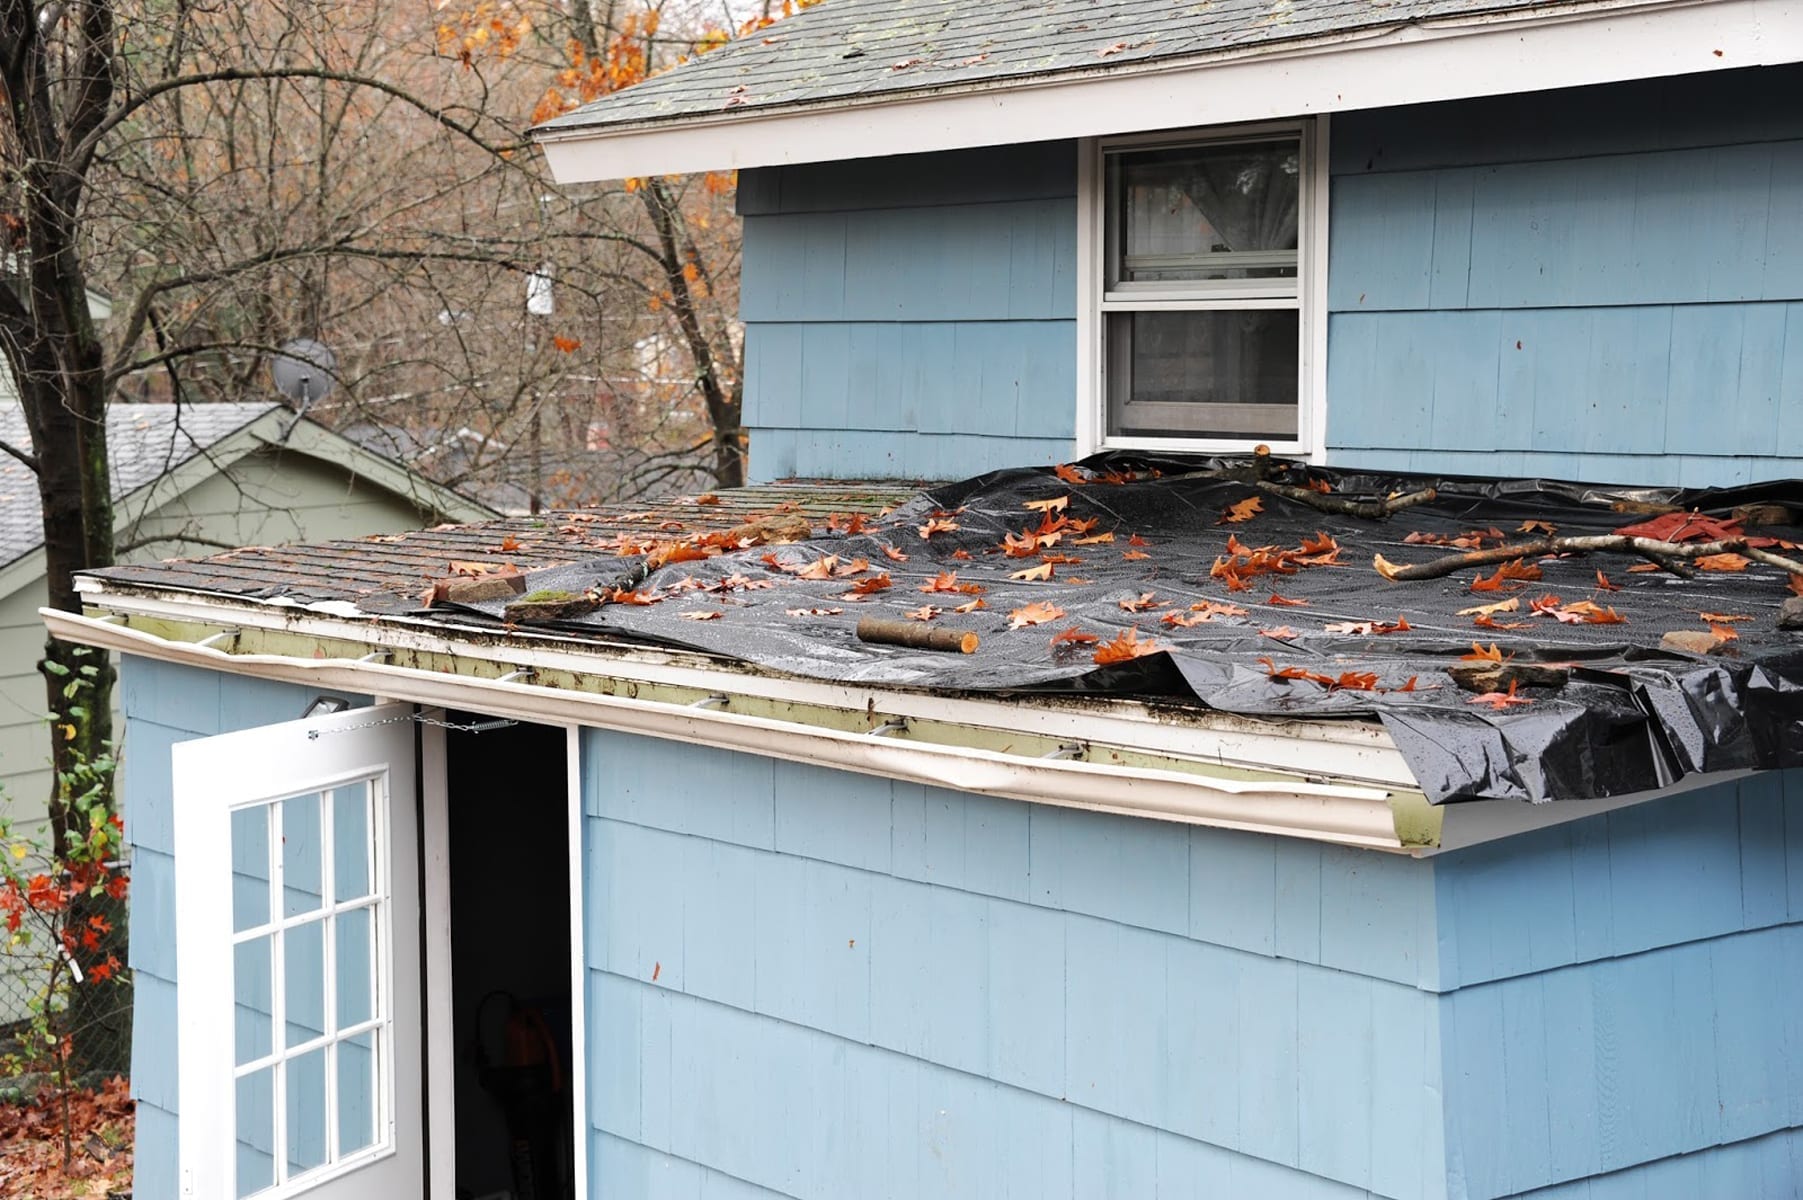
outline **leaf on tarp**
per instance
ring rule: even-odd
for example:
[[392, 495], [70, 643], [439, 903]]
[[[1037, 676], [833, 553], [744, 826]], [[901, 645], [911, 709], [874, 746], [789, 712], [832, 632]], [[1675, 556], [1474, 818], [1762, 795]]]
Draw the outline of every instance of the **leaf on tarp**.
[[924, 593], [958, 593], [974, 595], [985, 593], [986, 589], [983, 585], [975, 583], [960, 583], [954, 570], [939, 573], [931, 579], [921, 584], [918, 590]]
[[1216, 524], [1240, 524], [1248, 521], [1264, 510], [1261, 499], [1256, 496], [1250, 496], [1226, 507]]
[[1117, 601], [1118, 606], [1125, 611], [1134, 612], [1141, 612], [1164, 606], [1165, 602], [1157, 599], [1154, 592], [1145, 592], [1136, 598], [1125, 598]]
[[907, 610], [902, 614], [909, 619], [923, 622], [933, 620], [944, 610], [936, 606], [929, 604], [915, 609]]
[[1511, 680], [1507, 692], [1490, 692], [1471, 698], [1468, 703], [1474, 705], [1486, 705], [1498, 711], [1504, 710], [1512, 706], [1528, 705], [1532, 702], [1530, 698], [1517, 696], [1517, 683]]
[[1281, 626], [1275, 628], [1258, 630], [1258, 635], [1278, 640], [1284, 640], [1293, 639], [1297, 636], [1296, 631], [1287, 626]]
[[1088, 475], [1081, 469], [1069, 464], [1060, 464], [1052, 468], [1056, 477], [1069, 484], [1080, 486], [1090, 482]]
[[845, 610], [841, 607], [814, 607], [810, 608], [799, 608], [785, 609], [786, 615], [793, 617], [841, 615]]
[[1070, 499], [1069, 494], [1046, 500], [1026, 501], [1023, 506], [1026, 509], [1048, 514], [1065, 510], [1068, 506]]
[[1205, 600], [1191, 605], [1189, 611], [1202, 613], [1212, 617], [1243, 617], [1249, 615], [1249, 610], [1240, 606], [1228, 603]]
[[1123, 552], [1122, 556], [1124, 560], [1131, 561], [1146, 560], [1151, 558], [1150, 554], [1137, 550], [1128, 550]]
[[986, 600], [979, 598], [953, 607], [953, 612], [964, 614], [987, 608]]
[[1472, 651], [1461, 656], [1461, 661], [1486, 661], [1498, 663], [1504, 662], [1513, 657], [1512, 653], [1506, 656], [1494, 642], [1487, 650], [1480, 643], [1473, 641], [1472, 646]]
[[1092, 659], [1097, 665], [1109, 665], [1129, 661], [1138, 657], [1158, 652], [1164, 648], [1151, 639], [1141, 640], [1135, 627], [1124, 631], [1115, 638], [1099, 646]]
[[696, 621], [709, 621], [722, 619], [724, 615], [723, 611], [709, 610], [698, 610], [694, 611], [686, 611], [678, 614], [680, 618]]
[[1518, 611], [1520, 606], [1520, 597], [1512, 597], [1505, 600], [1490, 604], [1477, 606], [1458, 610], [1457, 615], [1487, 617], [1497, 613]]
[[[837, 555], [827, 555], [793, 572], [800, 580], [826, 580], [832, 578], [839, 561]], [[774, 555], [766, 555], [766, 561], [774, 559]]]
[[936, 534], [957, 531], [960, 527], [957, 521], [947, 518], [933, 517], [918, 527], [919, 536], [923, 539], [928, 539]]
[[1704, 541], [1718, 541], [1742, 536], [1744, 531], [1739, 521], [1714, 518], [1697, 512], [1671, 512], [1637, 523], [1617, 528], [1614, 532], [1619, 535], [1669, 542]]
[[1112, 532], [1104, 532], [1074, 539], [1072, 544], [1081, 546], [1110, 543], [1114, 541], [1116, 535]]
[[1599, 567], [1595, 574], [1599, 590], [1606, 591], [1621, 591], [1620, 585], [1613, 584], [1607, 577]]
[[1544, 520], [1534, 519], [1527, 519], [1518, 527], [1517, 532], [1534, 534], [1535, 533], [1550, 537], [1556, 535], [1558, 526]]
[[885, 544], [882, 548], [884, 555], [889, 559], [893, 561], [902, 562], [908, 561], [909, 555], [902, 551], [891, 545]]
[[1474, 626], [1485, 629], [1494, 630], [1517, 630], [1531, 628], [1533, 622], [1525, 621], [1513, 621], [1499, 622], [1489, 615], [1480, 615], [1474, 618]]
[[865, 596], [889, 589], [891, 585], [890, 575], [886, 572], [881, 572], [857, 581], [845, 595], [848, 598]]
[[1061, 619], [1066, 615], [1064, 610], [1048, 602], [1037, 602], [1012, 610], [1009, 615], [1009, 629], [1014, 630], [1034, 625], [1044, 624]]
[[1094, 645], [1100, 641], [1098, 635], [1083, 630], [1077, 627], [1073, 626], [1056, 634], [1051, 638], [1050, 643], [1053, 648], [1078, 645]]
[[521, 573], [518, 567], [511, 563], [505, 562], [496, 563], [483, 561], [451, 560], [448, 565], [451, 574], [456, 576], [479, 577], [489, 575], [516, 575]]
[[1792, 573], [1787, 576], [1787, 585], [1790, 591], [1795, 594], [1803, 595], [1803, 574]]
[[1189, 628], [1213, 620], [1210, 614], [1201, 612], [1189, 613], [1172, 611], [1164, 614], [1160, 618], [1160, 623], [1168, 627], [1181, 628]]
[[1521, 559], [1513, 559], [1499, 565], [1494, 575], [1487, 577], [1481, 575], [1469, 585], [1472, 592], [1487, 592], [1503, 590], [1506, 585], [1538, 581], [1544, 578], [1541, 568], [1536, 564], [1528, 563]]
[[1699, 570], [1717, 572], [1742, 572], [1751, 564], [1752, 560], [1737, 553], [1724, 553], [1696, 558], [1690, 564]]
[[1277, 593], [1273, 592], [1266, 603], [1270, 606], [1279, 607], [1306, 607], [1311, 603], [1305, 599], [1296, 599], [1283, 596]]
[[1726, 623], [1750, 621], [1754, 619], [1751, 615], [1704, 612], [1698, 614], [1705, 622], [1714, 623]]
[[1135, 532], [1128, 537], [1128, 545], [1134, 547], [1145, 547], [1152, 544]]
[[1043, 562], [1039, 565], [1010, 573], [1009, 578], [1022, 581], [1033, 582], [1051, 581], [1054, 573], [1054, 565], [1050, 562]]
[[1731, 640], [1738, 640], [1739, 636], [1737, 629], [1733, 625], [1721, 624], [1711, 624], [1710, 629], [1712, 634], [1719, 639], [1724, 641]]
[[617, 588], [606, 591], [605, 598], [609, 603], [633, 606], [647, 606], [662, 602], [667, 597], [655, 591], [640, 591]]

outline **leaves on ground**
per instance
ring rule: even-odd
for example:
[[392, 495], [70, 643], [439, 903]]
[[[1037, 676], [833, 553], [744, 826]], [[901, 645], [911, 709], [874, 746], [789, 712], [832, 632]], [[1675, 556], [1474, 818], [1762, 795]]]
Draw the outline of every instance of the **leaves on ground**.
[[33, 1200], [73, 1200], [77, 1197], [101, 1197], [130, 1190], [132, 1178], [133, 1106], [125, 1079], [114, 1078], [98, 1089], [75, 1090], [67, 1097], [73, 1159], [65, 1170], [62, 1134], [62, 1104], [47, 1090], [35, 1104], [0, 1105], [0, 1195]]

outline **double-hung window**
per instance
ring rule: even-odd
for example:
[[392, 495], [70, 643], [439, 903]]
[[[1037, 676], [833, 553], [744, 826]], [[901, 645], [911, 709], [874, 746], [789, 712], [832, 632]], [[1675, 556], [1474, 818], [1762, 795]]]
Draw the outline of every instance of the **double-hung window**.
[[1102, 261], [1093, 269], [1100, 286], [1094, 304], [1100, 411], [1094, 415], [1101, 444], [1227, 449], [1265, 442], [1280, 451], [1307, 452], [1316, 440], [1310, 348], [1321, 314], [1311, 311], [1321, 252], [1311, 235], [1320, 198], [1314, 179], [1318, 166], [1312, 124], [1289, 123], [1205, 136], [1142, 138], [1101, 145], [1098, 169], [1100, 236], [1092, 239]]

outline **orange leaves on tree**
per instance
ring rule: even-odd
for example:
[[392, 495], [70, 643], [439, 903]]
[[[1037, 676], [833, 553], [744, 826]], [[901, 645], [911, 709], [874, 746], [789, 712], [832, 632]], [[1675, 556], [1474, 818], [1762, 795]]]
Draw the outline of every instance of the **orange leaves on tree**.
[[1048, 602], [1037, 602], [1012, 610], [1009, 615], [1008, 629], [1015, 630], [1029, 626], [1039, 625], [1062, 619], [1066, 614], [1064, 610]]
[[1228, 506], [1217, 521], [1216, 524], [1239, 524], [1249, 521], [1263, 510], [1262, 500], [1256, 496], [1251, 496]]
[[1100, 639], [1097, 635], [1073, 626], [1062, 631], [1052, 637], [1050, 644], [1055, 649], [1071, 646], [1097, 644]]
[[1152, 639], [1141, 640], [1135, 627], [1122, 632], [1115, 638], [1099, 646], [1092, 658], [1097, 665], [1117, 664], [1160, 651], [1164, 648]]

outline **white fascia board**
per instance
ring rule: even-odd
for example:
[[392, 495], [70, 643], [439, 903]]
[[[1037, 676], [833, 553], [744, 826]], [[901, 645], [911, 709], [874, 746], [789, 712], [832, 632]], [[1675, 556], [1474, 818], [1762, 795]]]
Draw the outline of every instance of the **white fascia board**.
[[631, 644], [548, 634], [514, 632], [503, 639], [490, 626], [461, 628], [438, 621], [342, 614], [280, 604], [224, 601], [199, 594], [108, 589], [103, 579], [78, 578], [78, 590], [90, 605], [123, 615], [305, 635], [404, 654], [414, 652], [488, 661], [518, 668], [605, 675], [622, 681], [711, 692], [727, 692], [764, 700], [1009, 731], [1063, 741], [1098, 742], [1170, 757], [1364, 783], [1413, 792], [1420, 787], [1386, 732], [1377, 724], [1342, 721], [1261, 721], [1215, 712], [1161, 710], [1129, 701], [1098, 702], [1049, 697], [981, 698], [769, 675], [722, 660]]
[[478, 679], [352, 659], [311, 660], [269, 655], [234, 655], [203, 645], [170, 641], [101, 620], [45, 608], [40, 613], [54, 637], [184, 665], [530, 721], [579, 725], [717, 748], [990, 796], [1110, 813], [1404, 852], [1387, 789], [1298, 781], [1243, 781], [1107, 764], [1021, 757], [1002, 752], [823, 729], [777, 720], [627, 697], [563, 691], [497, 680]]
[[955, 91], [864, 99], [611, 127], [548, 129], [537, 134], [553, 174], [562, 183], [850, 159], [1136, 132], [1159, 128], [1190, 128], [1681, 75], [1803, 61], [1803, 0], [1628, 0], [1415, 25], [1270, 50], [1254, 49], [1042, 81], [1002, 80]]

